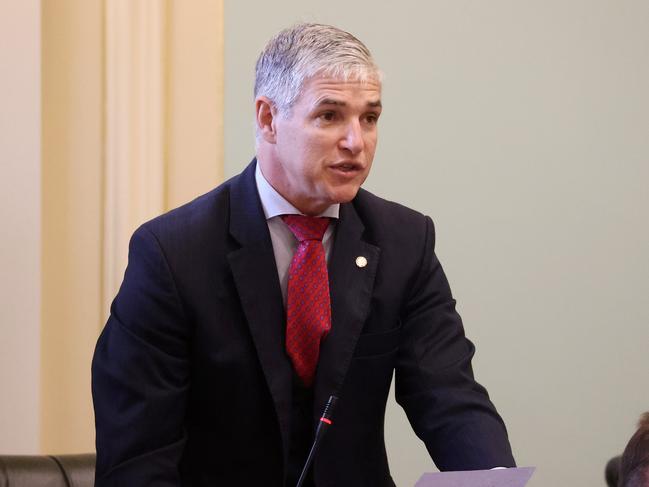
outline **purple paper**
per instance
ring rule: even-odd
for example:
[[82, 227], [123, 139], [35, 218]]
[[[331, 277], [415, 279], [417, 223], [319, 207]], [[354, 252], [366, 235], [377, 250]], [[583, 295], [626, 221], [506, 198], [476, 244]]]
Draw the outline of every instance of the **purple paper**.
[[460, 471], [450, 472], [428, 473], [424, 474], [415, 485], [415, 487], [523, 487], [531, 477], [535, 469], [534, 467], [522, 467], [520, 468], [512, 468], [492, 470]]

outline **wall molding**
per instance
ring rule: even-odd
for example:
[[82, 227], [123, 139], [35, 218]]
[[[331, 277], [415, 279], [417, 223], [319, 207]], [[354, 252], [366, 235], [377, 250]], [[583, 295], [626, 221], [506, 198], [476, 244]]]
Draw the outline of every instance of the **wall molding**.
[[104, 243], [103, 302], [107, 305], [114, 297], [122, 280], [127, 260], [129, 237], [138, 225], [164, 211], [165, 177], [164, 142], [164, 49], [165, 3], [157, 0], [106, 0], [105, 5], [105, 126]]

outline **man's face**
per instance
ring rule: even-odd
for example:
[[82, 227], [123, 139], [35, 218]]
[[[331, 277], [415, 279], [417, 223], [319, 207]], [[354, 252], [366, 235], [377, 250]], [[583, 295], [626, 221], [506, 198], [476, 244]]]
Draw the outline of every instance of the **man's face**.
[[306, 82], [300, 95], [287, 115], [279, 114], [273, 118], [275, 133], [274, 158], [269, 171], [263, 165], [264, 174], [279, 193], [301, 211], [307, 214], [318, 214], [331, 204], [347, 202], [353, 199], [369, 173], [377, 144], [377, 124], [381, 109], [380, 97], [381, 87], [379, 82], [342, 81], [332, 78], [313, 78]]

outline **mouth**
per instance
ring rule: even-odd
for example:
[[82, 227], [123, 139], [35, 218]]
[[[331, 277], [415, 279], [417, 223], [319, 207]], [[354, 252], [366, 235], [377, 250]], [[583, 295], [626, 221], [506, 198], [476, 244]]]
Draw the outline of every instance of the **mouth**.
[[344, 162], [337, 163], [330, 166], [331, 169], [339, 173], [347, 175], [354, 175], [358, 173], [363, 171], [363, 166], [361, 163], [348, 161], [342, 161]]

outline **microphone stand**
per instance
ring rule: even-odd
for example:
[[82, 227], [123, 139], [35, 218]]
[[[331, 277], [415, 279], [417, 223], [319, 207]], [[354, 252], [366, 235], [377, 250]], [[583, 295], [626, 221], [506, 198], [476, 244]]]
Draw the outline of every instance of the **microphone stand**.
[[338, 399], [337, 397], [332, 395], [328, 400], [320, 419], [315, 433], [315, 437], [307, 459], [303, 468], [296, 487], [302, 487], [304, 481], [313, 460], [321, 439], [329, 427], [333, 424], [331, 418], [332, 417], [334, 408]]

